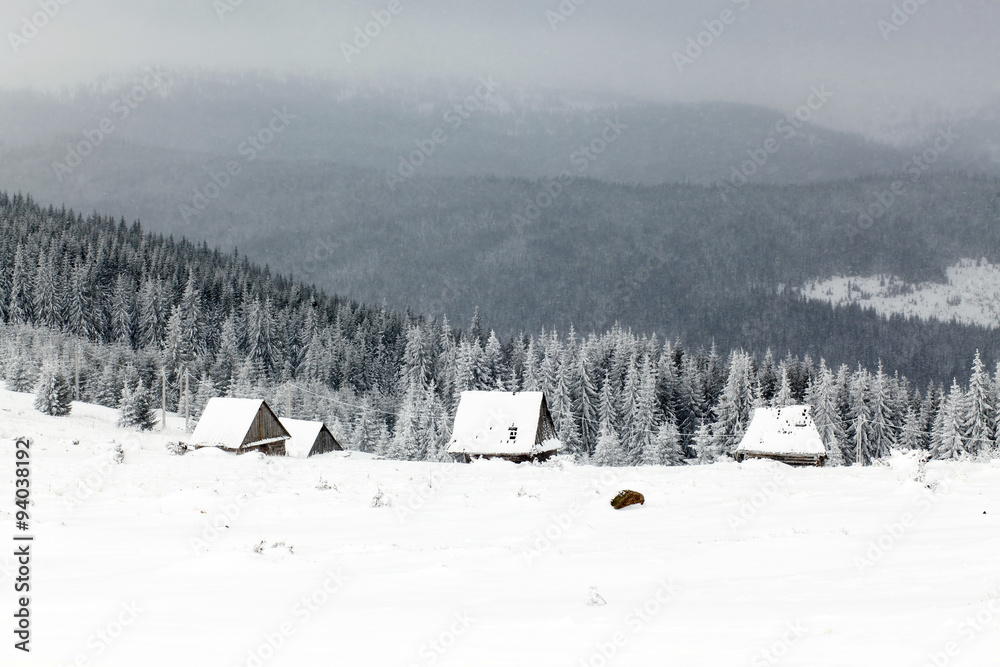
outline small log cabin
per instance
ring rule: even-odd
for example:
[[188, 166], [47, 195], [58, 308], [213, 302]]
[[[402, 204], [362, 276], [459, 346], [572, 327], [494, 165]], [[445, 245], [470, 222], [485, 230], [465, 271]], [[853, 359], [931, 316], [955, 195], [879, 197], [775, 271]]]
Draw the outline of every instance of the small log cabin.
[[779, 408], [757, 408], [747, 430], [735, 453], [736, 461], [754, 458], [766, 458], [797, 466], [823, 466], [827, 458], [827, 452], [812, 416], [812, 408], [808, 405], [797, 405]]
[[190, 444], [196, 447], [217, 447], [225, 451], [237, 454], [252, 452], [261, 452], [269, 456], [285, 456], [285, 443], [292, 437], [265, 401], [258, 399], [245, 399], [216, 397], [210, 399], [198, 424], [190, 439]]
[[543, 392], [515, 392], [466, 391], [462, 393], [454, 424], [452, 436], [448, 452], [469, 463], [474, 458], [496, 458], [516, 462], [543, 461], [556, 454], [561, 445]]
[[323, 422], [299, 420], [281, 417], [279, 419], [283, 427], [291, 434], [291, 438], [285, 443], [286, 456], [297, 458], [305, 458], [333, 451], [342, 451], [343, 449]]

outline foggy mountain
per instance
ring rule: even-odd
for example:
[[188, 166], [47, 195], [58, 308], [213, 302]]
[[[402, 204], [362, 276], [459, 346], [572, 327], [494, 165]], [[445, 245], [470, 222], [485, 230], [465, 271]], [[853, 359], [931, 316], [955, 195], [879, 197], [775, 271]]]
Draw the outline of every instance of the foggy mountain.
[[[152, 68], [127, 83], [111, 80], [60, 97], [20, 90], [0, 92], [0, 108], [6, 109], [0, 139], [7, 148], [62, 149], [61, 164], [73, 159], [73, 153], [105, 140], [100, 123], [111, 129], [106, 138], [152, 147], [231, 158], [248, 136], [263, 127], [277, 109], [290, 115], [289, 127], [260, 156], [268, 159], [325, 161], [383, 171], [388, 175], [550, 177], [576, 168], [573, 157], [596, 141], [599, 149], [606, 122], [618, 123], [620, 136], [590, 163], [587, 176], [608, 181], [649, 184], [679, 182], [708, 183], [747, 176], [751, 182], [786, 183], [819, 182], [901, 170], [910, 158], [909, 146], [892, 147], [822, 126], [823, 108], [838, 93], [820, 85], [807, 92], [800, 107], [790, 113], [735, 103], [664, 104], [555, 92], [527, 92], [488, 75], [462, 84], [428, 83], [422, 86], [358, 86], [321, 79], [279, 79], [263, 76], [226, 77], [201, 73], [175, 74]], [[58, 169], [52, 165], [50, 184], [41, 173], [38, 180], [15, 184], [61, 200], [71, 194], [59, 187]], [[987, 160], [967, 161], [968, 153], [947, 153], [938, 167], [982, 167]], [[996, 127], [979, 126], [962, 133], [964, 145], [989, 145], [979, 134], [990, 135]], [[25, 151], [0, 157], [8, 166], [39, 152]], [[145, 211], [143, 216], [155, 224], [161, 212]], [[89, 158], [84, 157], [79, 172], [87, 176]]]

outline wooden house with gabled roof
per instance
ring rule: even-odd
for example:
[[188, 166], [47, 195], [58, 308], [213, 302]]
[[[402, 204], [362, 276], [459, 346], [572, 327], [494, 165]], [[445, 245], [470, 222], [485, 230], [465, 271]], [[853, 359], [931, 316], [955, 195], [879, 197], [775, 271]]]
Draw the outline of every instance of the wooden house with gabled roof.
[[214, 397], [209, 401], [188, 444], [197, 447], [217, 447], [225, 451], [238, 454], [258, 451], [271, 456], [285, 456], [285, 443], [292, 437], [265, 401], [260, 399], [249, 399]]
[[475, 458], [498, 458], [516, 462], [543, 461], [556, 454], [561, 446], [544, 394], [536, 392], [467, 391], [462, 393], [455, 420], [448, 452], [468, 462]]

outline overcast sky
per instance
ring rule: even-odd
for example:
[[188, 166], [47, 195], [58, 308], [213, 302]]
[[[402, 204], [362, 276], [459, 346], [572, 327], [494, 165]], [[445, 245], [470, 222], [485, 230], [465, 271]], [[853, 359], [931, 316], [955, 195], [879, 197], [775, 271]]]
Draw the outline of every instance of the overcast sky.
[[[893, 1], [866, 0], [399, 0], [401, 9], [370, 44], [348, 62], [341, 50], [372, 17], [371, 11], [385, 11], [392, 0], [62, 0], [4, 0], [0, 7], [4, 42], [0, 47], [0, 86], [11, 87], [71, 84], [152, 64], [231, 70], [258, 69], [370, 79], [475, 77], [490, 73], [513, 86], [597, 91], [669, 101], [718, 100], [747, 102], [791, 110], [807, 100], [811, 87], [825, 85], [835, 96], [817, 120], [830, 125], [868, 130], [916, 114], [969, 111], [1000, 102], [1000, 3], [989, 0], [909, 0], [894, 3], [914, 13], [896, 15], [899, 30], [892, 30]], [[703, 35], [704, 51], [680, 72], [673, 57], [726, 9], [731, 22], [716, 36]], [[43, 4], [59, 9], [34, 35], [24, 22], [40, 15]], [[552, 20], [561, 3], [576, 10], [563, 21]]]

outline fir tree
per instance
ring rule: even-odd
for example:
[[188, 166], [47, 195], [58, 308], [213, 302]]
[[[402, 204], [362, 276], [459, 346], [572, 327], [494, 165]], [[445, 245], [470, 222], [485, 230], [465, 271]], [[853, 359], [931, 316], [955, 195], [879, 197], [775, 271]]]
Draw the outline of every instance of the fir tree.
[[591, 460], [595, 465], [604, 466], [621, 466], [625, 465], [625, 454], [622, 449], [620, 441], [612, 426], [606, 421], [601, 424], [597, 443], [594, 454]]
[[670, 418], [659, 426], [648, 446], [643, 452], [642, 459], [642, 465], [661, 465], [670, 466], [681, 465], [684, 459], [682, 446], [676, 423]]
[[133, 384], [126, 383], [123, 387], [119, 407], [119, 415], [118, 426], [126, 428], [136, 428], [141, 431], [152, 430], [156, 423], [155, 412], [152, 406], [152, 398], [148, 390], [141, 381], [137, 381]]
[[965, 393], [954, 379], [951, 388], [940, 411], [939, 419], [935, 425], [935, 430], [932, 436], [932, 457], [936, 459], [957, 459], [970, 452], [963, 435], [966, 430], [963, 421], [963, 416], [967, 413]]
[[5, 381], [7, 390], [14, 392], [25, 393], [30, 391], [34, 385], [32, 374], [32, 370], [22, 354], [15, 354], [11, 360], [9, 361], [5, 370]]
[[806, 402], [812, 406], [812, 414], [815, 424], [827, 451], [827, 464], [832, 465], [843, 465], [844, 459], [842, 447], [847, 437], [842, 425], [838, 405], [838, 391], [833, 373], [826, 365], [825, 360], [821, 359], [819, 372], [816, 378], [806, 391]]
[[789, 371], [788, 367], [783, 365], [780, 370], [781, 382], [779, 390], [774, 396], [772, 400], [772, 407], [782, 408], [790, 406], [795, 404], [795, 399], [793, 395], [789, 375]]
[[708, 464], [714, 462], [721, 455], [708, 423], [702, 423], [698, 427], [692, 442], [692, 448], [694, 452], [697, 463], [702, 464]]
[[995, 409], [992, 398], [994, 391], [988, 374], [977, 350], [972, 367], [969, 388], [966, 398], [967, 413], [963, 417], [965, 430], [964, 434], [968, 449], [973, 454], [990, 451], [993, 447], [994, 435], [994, 421]]
[[71, 389], [69, 383], [60, 368], [51, 363], [43, 365], [35, 390], [34, 406], [38, 411], [51, 416], [64, 416], [69, 414], [72, 408]]
[[117, 375], [117, 361], [114, 359], [109, 359], [103, 366], [94, 388], [94, 398], [98, 404], [108, 407], [117, 407], [119, 404], [122, 384]]

